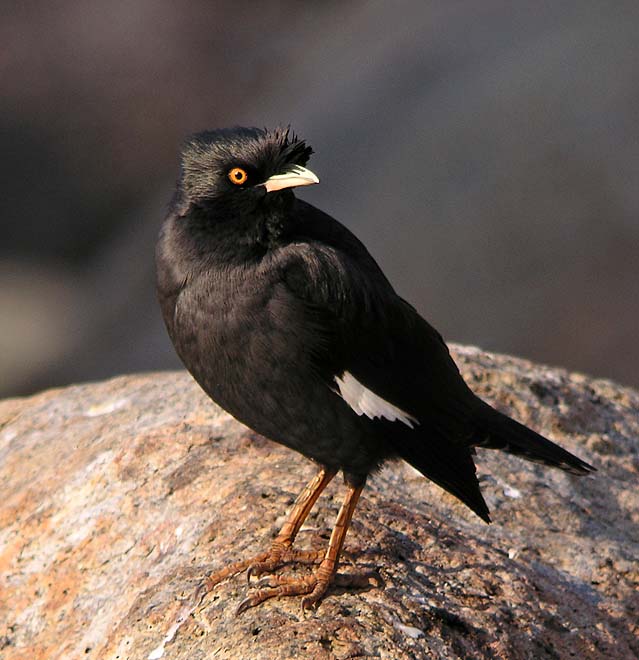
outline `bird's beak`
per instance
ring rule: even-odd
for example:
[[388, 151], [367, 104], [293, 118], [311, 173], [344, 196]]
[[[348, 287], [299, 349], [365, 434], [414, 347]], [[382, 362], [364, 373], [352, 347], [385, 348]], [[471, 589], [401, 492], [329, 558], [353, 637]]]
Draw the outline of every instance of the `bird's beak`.
[[271, 192], [287, 188], [310, 185], [319, 183], [319, 179], [313, 172], [308, 169], [298, 165], [294, 165], [287, 171], [281, 174], [274, 175], [267, 179], [263, 184], [268, 192]]

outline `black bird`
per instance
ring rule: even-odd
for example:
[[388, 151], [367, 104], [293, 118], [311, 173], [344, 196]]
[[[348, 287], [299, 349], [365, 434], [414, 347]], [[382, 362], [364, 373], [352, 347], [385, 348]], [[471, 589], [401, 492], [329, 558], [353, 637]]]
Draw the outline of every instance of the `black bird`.
[[291, 544], [324, 487], [341, 470], [348, 490], [322, 561], [314, 574], [301, 578], [271, 577], [260, 580], [259, 588], [240, 605], [239, 612], [277, 595], [304, 595], [302, 607], [309, 607], [322, 597], [335, 574], [342, 544], [365, 479], [388, 459], [402, 458], [468, 506], [487, 523], [490, 515], [479, 488], [473, 457], [475, 446], [498, 449], [580, 475], [595, 469], [529, 428], [490, 407], [469, 390], [439, 333], [397, 294], [363, 244], [338, 221], [293, 195], [292, 188], [320, 182], [305, 166], [313, 150], [286, 129], [231, 128], [200, 133], [186, 140], [177, 189], [160, 235], [156, 253], [158, 295], [168, 332], [180, 359], [207, 394], [225, 410], [255, 431], [300, 453], [318, 464], [320, 471], [299, 496], [288, 519], [269, 551], [232, 565], [209, 577], [204, 590], [247, 567], [249, 576], [271, 572], [285, 561], [315, 559], [317, 553], [295, 551]]

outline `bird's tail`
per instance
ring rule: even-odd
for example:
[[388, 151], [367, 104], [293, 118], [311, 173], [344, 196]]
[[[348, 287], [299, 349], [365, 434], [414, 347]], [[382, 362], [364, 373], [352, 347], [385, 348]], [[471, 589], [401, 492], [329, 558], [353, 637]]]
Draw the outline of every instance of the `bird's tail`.
[[527, 460], [559, 468], [577, 475], [583, 475], [595, 471], [595, 468], [531, 429], [490, 407], [486, 406], [477, 425], [478, 441], [472, 444], [476, 446], [502, 450], [521, 457]]

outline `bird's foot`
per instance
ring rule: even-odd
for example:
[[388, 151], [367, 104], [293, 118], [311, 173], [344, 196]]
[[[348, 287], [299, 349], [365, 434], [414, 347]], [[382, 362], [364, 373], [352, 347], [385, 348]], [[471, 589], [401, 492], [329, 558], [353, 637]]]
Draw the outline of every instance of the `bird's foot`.
[[248, 569], [255, 564], [260, 564], [269, 558], [271, 552], [264, 552], [247, 560], [241, 560], [228, 565], [216, 572], [205, 577], [199, 585], [195, 592], [193, 599], [197, 606], [201, 603], [205, 596], [213, 590], [215, 586], [227, 579], [236, 575]]
[[302, 577], [290, 577], [278, 575], [270, 575], [258, 580], [256, 584], [257, 590], [242, 601], [236, 611], [237, 615], [241, 614], [247, 610], [258, 605], [271, 598], [285, 596], [296, 596], [303, 595], [301, 603], [302, 612], [311, 607], [323, 597], [332, 581], [335, 573], [336, 563], [329, 560], [324, 559], [316, 571], [312, 574]]
[[[364, 483], [361, 481], [356, 484], [348, 484], [348, 492], [341, 507], [324, 556], [319, 566], [311, 575], [295, 578], [274, 575], [258, 581], [258, 589], [246, 598], [237, 609], [238, 615], [270, 598], [284, 596], [304, 596], [301, 601], [302, 612], [316, 603], [323, 597], [335, 576], [343, 541]], [[275, 540], [272, 549], [272, 557], [256, 563], [256, 567], [251, 567], [249, 575], [257, 575], [271, 569], [272, 564], [279, 565], [288, 550], [299, 558], [313, 559], [318, 554], [311, 552], [293, 551], [288, 540], [294, 538], [294, 534], [283, 534]]]
[[324, 553], [320, 550], [297, 550], [286, 544], [275, 542], [269, 551], [261, 553], [249, 559], [235, 562], [206, 577], [199, 585], [194, 596], [194, 603], [199, 604], [203, 599], [216, 586], [225, 580], [245, 571], [247, 572], [247, 581], [250, 582], [251, 577], [257, 577], [273, 571], [286, 563], [317, 563], [322, 560]]
[[256, 561], [249, 566], [247, 570], [247, 582], [250, 583], [251, 577], [259, 577], [267, 573], [271, 573], [284, 564], [293, 563], [317, 563], [321, 561], [325, 553], [320, 550], [298, 550], [288, 546], [273, 544], [271, 550], [266, 559], [260, 561], [256, 557]]
[[272, 597], [302, 595], [302, 610], [311, 607], [321, 599], [334, 579], [344, 539], [360, 494], [364, 485], [364, 480], [360, 479], [353, 483], [347, 482], [348, 489], [333, 529], [326, 552], [293, 550], [292, 544], [302, 524], [320, 493], [335, 475], [335, 470], [322, 469], [311, 481], [297, 499], [289, 518], [274, 541], [270, 550], [251, 559], [234, 563], [206, 578], [197, 589], [195, 595], [195, 607], [199, 606], [203, 599], [218, 583], [247, 569], [248, 580], [273, 571], [284, 563], [295, 562], [316, 562], [323, 556], [321, 563], [313, 574], [299, 578], [282, 577], [274, 575], [258, 581], [258, 589], [242, 602], [237, 611], [238, 615]]

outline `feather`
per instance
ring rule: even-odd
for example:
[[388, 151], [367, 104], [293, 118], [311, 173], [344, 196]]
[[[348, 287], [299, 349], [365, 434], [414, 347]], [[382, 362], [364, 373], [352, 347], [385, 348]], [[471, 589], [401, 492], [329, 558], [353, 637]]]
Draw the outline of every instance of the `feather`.
[[338, 386], [340, 395], [358, 416], [364, 415], [370, 419], [382, 418], [391, 421], [400, 421], [412, 429], [414, 425], [419, 424], [418, 420], [414, 417], [376, 394], [361, 383], [350, 373], [350, 372], [345, 371], [341, 377], [335, 376], [335, 381]]

